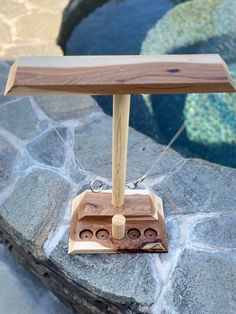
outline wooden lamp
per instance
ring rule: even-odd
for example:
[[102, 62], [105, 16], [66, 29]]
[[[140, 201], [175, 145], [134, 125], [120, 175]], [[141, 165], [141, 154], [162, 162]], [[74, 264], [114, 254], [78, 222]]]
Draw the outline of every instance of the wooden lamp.
[[130, 109], [130, 94], [139, 94], [209, 93], [214, 92], [236, 92], [226, 65], [219, 55], [167, 55], [145, 56], [137, 56], [102, 56], [24, 57], [15, 62], [11, 68], [6, 88], [6, 95], [75, 95], [79, 94], [100, 95], [113, 95], [112, 191], [108, 190], [97, 193], [87, 190], [74, 198], [72, 204], [71, 226], [69, 244], [69, 253], [140, 252], [167, 252], [167, 242], [162, 199], [148, 190], [137, 190], [133, 191], [125, 189], [129, 115]]

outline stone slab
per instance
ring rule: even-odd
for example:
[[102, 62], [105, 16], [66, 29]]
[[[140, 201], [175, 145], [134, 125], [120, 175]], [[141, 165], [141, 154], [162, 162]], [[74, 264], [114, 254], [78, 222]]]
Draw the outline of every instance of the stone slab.
[[192, 314], [196, 313], [203, 314], [222, 313], [233, 314], [236, 310], [236, 301], [234, 297], [236, 289], [236, 260], [222, 253], [211, 253], [187, 249], [183, 251], [173, 272], [167, 287], [164, 298], [166, 303], [177, 313], [187, 313]]
[[232, 212], [232, 213], [223, 214], [218, 216], [219, 217], [210, 218], [204, 222], [200, 222], [195, 225], [190, 237], [191, 241], [199, 242], [210, 246], [217, 247], [221, 247], [224, 249], [234, 249], [236, 252], [236, 213]]
[[49, 166], [56, 167], [60, 167], [64, 164], [65, 160], [65, 152], [66, 148], [63, 141], [66, 141], [67, 133], [67, 128], [57, 128], [46, 132], [41, 135], [33, 141], [27, 145], [28, 150], [32, 157], [39, 162]]
[[58, 120], [64, 120], [77, 119], [81, 117], [83, 112], [90, 109], [94, 111], [95, 110], [99, 110], [98, 106], [95, 100], [91, 96], [87, 96], [80, 95], [82, 96], [53, 96], [49, 97], [45, 96], [35, 97], [36, 101], [40, 107], [51, 119]]
[[[28, 97], [24, 97], [19, 101], [8, 103], [5, 105], [0, 106], [0, 126], [4, 128], [18, 137], [22, 139], [26, 139], [31, 138], [37, 135], [44, 129], [45, 125], [40, 123], [40, 122], [32, 107]], [[6, 97], [5, 100], [6, 102]]]
[[0, 217], [1, 225], [15, 240], [24, 249], [29, 251], [40, 259], [44, 254], [42, 248], [50, 233], [57, 225], [59, 220], [63, 218], [70, 194], [70, 185], [59, 175], [54, 172], [47, 170], [41, 170], [34, 170], [18, 181], [12, 194], [2, 203], [0, 210]]
[[197, 159], [187, 159], [185, 163], [175, 171], [162, 182], [154, 186], [155, 192], [163, 198], [164, 202], [166, 215], [187, 214], [201, 212], [210, 213], [208, 212], [235, 211], [236, 193], [235, 195], [236, 174], [236, 170], [234, 169], [213, 164]]
[[160, 292], [161, 282], [159, 278], [152, 277], [152, 267], [154, 267], [154, 258], [147, 254], [104, 254], [98, 255], [94, 254], [82, 255], [67, 255], [68, 237], [68, 233], [66, 233], [63, 239], [50, 256], [50, 260], [61, 270], [67, 274], [68, 278], [88, 289], [92, 293], [116, 303], [125, 305], [126, 309], [131, 311], [131, 313], [146, 313], [155, 300], [155, 296]]

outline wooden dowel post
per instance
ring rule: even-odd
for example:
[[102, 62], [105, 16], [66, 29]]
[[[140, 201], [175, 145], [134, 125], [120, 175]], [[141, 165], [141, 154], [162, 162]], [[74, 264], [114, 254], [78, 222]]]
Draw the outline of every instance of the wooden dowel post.
[[125, 225], [126, 219], [123, 215], [119, 214], [117, 214], [112, 217], [112, 236], [114, 239], [121, 240], [124, 238], [125, 234]]
[[128, 130], [129, 124], [130, 102], [130, 95], [113, 95], [113, 123], [112, 140], [113, 138], [112, 147], [112, 203], [114, 207], [119, 207], [123, 206], [124, 201], [126, 174], [127, 151], [128, 143]]

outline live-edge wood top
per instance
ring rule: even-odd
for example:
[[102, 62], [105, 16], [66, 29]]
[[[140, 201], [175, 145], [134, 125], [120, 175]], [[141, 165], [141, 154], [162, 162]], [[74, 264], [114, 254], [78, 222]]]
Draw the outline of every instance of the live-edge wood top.
[[222, 58], [216, 54], [203, 55], [147, 55], [125, 56], [74, 56], [52, 57], [21, 57], [12, 66], [9, 75], [8, 82], [6, 88], [5, 95], [65, 95], [88, 94], [94, 95], [127, 94], [163, 94], [186, 93], [223, 92], [235, 92], [235, 88], [233, 82], [226, 65]]

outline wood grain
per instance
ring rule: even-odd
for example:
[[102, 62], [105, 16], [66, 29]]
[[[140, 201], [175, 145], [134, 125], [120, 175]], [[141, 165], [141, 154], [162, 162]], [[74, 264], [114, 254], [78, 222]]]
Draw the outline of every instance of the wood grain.
[[112, 217], [112, 237], [117, 240], [122, 240], [124, 238], [125, 234], [125, 224], [126, 220], [125, 216], [120, 214], [117, 214]]
[[[78, 253], [104, 253], [127, 252], [167, 252], [167, 240], [162, 205], [161, 199], [150, 191], [144, 190], [130, 191], [126, 190], [124, 206], [117, 210], [112, 204], [112, 195], [111, 191], [104, 191], [100, 193], [94, 193], [86, 191], [73, 199], [72, 209], [70, 235], [69, 244], [69, 253], [75, 254]], [[112, 218], [114, 214], [123, 215], [126, 220], [123, 232], [124, 238], [118, 241], [113, 235]], [[140, 201], [142, 205], [145, 205], [141, 211]], [[105, 201], [103, 205], [101, 204], [104, 196]], [[155, 202], [152, 201], [156, 198]]]
[[226, 65], [222, 58], [217, 54], [209, 55], [166, 55], [144, 56], [140, 55], [134, 56], [74, 56], [52, 57], [24, 57], [19, 59], [13, 66], [10, 72], [5, 95], [69, 95], [83, 94], [100, 95], [105, 94], [109, 95], [120, 94], [158, 94], [218, 92], [235, 92], [235, 88], [233, 82]]
[[[112, 216], [118, 213], [121, 213], [127, 217], [134, 217], [134, 218], [146, 216], [147, 217], [151, 217], [155, 215], [154, 206], [153, 208], [149, 193], [141, 194], [140, 191], [131, 193], [129, 190], [129, 194], [126, 193], [123, 207], [118, 209], [112, 205], [112, 200], [111, 193], [106, 193], [105, 191], [102, 193], [94, 193], [88, 190], [83, 196], [83, 201], [78, 200], [81, 205], [78, 214], [78, 219], [82, 220], [87, 219], [95, 220], [95, 216], [98, 220], [99, 218], [98, 213], [102, 214], [102, 220], [111, 220]], [[78, 207], [78, 203], [75, 203], [74, 207]], [[77, 198], [73, 201], [75, 202]]]
[[113, 120], [112, 143], [112, 202], [115, 207], [119, 207], [123, 206], [124, 202], [124, 198], [126, 175], [127, 154], [128, 140], [129, 121], [130, 105], [130, 95], [113, 95]]

